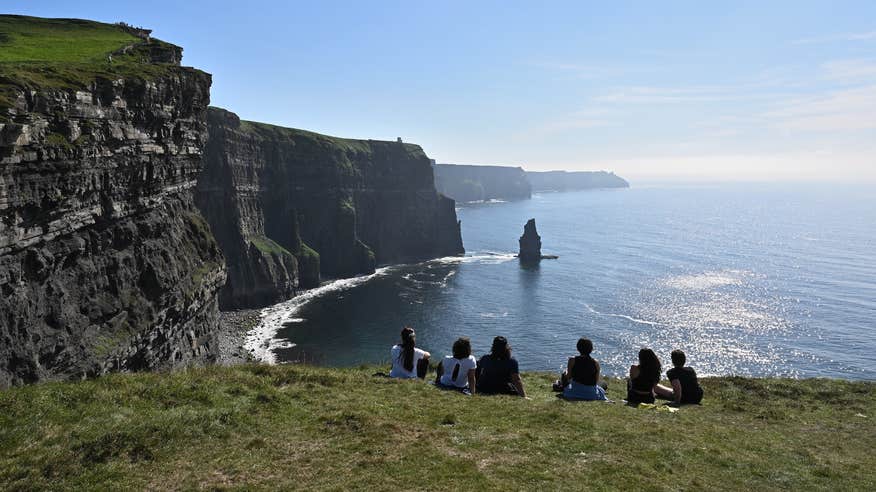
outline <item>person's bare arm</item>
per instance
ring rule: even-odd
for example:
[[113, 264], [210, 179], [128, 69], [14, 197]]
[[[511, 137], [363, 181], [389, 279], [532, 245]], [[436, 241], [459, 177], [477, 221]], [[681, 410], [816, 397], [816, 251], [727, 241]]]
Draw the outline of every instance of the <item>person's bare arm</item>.
[[523, 384], [521, 379], [519, 373], [515, 373], [511, 375], [511, 381], [518, 393], [522, 397], [527, 398]]
[[560, 382], [563, 388], [569, 385], [572, 379], [572, 369], [574, 365], [574, 357], [571, 357], [568, 359], [566, 371], [562, 372], [560, 379]]
[[443, 361], [440, 361], [437, 367], [436, 371], [436, 375], [435, 384], [439, 384], [440, 383], [440, 379], [443, 374]]
[[674, 399], [674, 394], [672, 389], [656, 382], [652, 389], [653, 393], [657, 395], [667, 399]]
[[598, 361], [595, 361], [596, 371], [596, 375], [595, 382], [596, 380], [596, 385], [599, 385], [601, 380], [601, 367]]
[[670, 381], [673, 389], [673, 393], [675, 398], [675, 403], [680, 403], [682, 398], [682, 388], [679, 379], [674, 379]]
[[471, 393], [472, 394], [476, 394], [476, 370], [471, 368], [468, 372], [468, 377], [469, 389]]
[[629, 378], [631, 379], [635, 379], [639, 374], [639, 367], [636, 365], [632, 365], [630, 368], [629, 374]]

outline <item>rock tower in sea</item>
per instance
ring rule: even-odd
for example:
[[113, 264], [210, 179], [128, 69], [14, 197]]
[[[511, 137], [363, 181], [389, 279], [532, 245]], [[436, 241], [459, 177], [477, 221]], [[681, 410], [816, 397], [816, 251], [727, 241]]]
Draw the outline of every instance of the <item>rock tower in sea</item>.
[[518, 256], [521, 260], [530, 261], [540, 260], [542, 258], [541, 251], [541, 239], [537, 232], [536, 227], [535, 218], [528, 220], [524, 227], [524, 232], [519, 241], [519, 252]]

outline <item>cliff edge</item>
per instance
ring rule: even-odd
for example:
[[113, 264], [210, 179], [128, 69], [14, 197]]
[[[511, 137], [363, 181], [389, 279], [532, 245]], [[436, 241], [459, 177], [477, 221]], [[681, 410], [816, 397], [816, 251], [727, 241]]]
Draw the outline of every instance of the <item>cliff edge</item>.
[[532, 189], [526, 175], [525, 171], [519, 167], [450, 164], [434, 164], [436, 189], [441, 193], [459, 202], [470, 202], [496, 200], [518, 200], [531, 198]]
[[0, 387], [48, 379], [78, 378], [110, 371], [168, 368], [211, 358], [218, 312], [217, 297], [226, 275], [223, 258], [207, 224], [194, 205], [192, 191], [196, 183], [206, 138], [206, 110], [209, 102], [210, 74], [179, 66], [182, 49], [155, 39], [139, 37], [121, 26], [79, 20], [0, 16], [0, 181]]
[[526, 173], [534, 191], [569, 191], [595, 189], [618, 188], [629, 188], [629, 182], [611, 172], [601, 171], [558, 171], [536, 172], [531, 171]]
[[430, 161], [419, 146], [397, 142], [344, 139], [296, 129], [240, 120], [234, 113], [218, 108], [209, 108], [209, 136], [204, 162], [205, 169], [199, 181], [197, 203], [214, 231], [229, 264], [229, 279], [222, 295], [222, 308], [258, 307], [289, 298], [297, 288], [317, 286], [321, 277], [340, 278], [374, 272], [376, 265], [412, 261], [464, 253], [453, 201], [436, 192]]

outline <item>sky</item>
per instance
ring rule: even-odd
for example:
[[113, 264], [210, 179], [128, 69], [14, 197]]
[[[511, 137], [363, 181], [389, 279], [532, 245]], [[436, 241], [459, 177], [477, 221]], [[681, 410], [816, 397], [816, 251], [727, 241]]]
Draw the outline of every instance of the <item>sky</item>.
[[153, 29], [156, 37], [184, 47], [184, 64], [213, 73], [212, 104], [235, 112], [243, 118], [351, 138], [396, 139], [417, 143], [437, 162], [516, 165], [532, 170], [611, 170], [631, 180], [755, 181], [797, 180], [876, 181], [876, 3], [872, 1], [597, 2], [447, 1], [170, 1], [4, 0], [0, 12], [49, 17], [77, 17], [109, 22], [123, 21]]

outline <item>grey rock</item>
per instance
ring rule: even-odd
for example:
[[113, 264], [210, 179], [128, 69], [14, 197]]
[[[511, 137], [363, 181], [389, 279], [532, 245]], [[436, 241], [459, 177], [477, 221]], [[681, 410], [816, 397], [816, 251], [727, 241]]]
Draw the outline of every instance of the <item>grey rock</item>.
[[0, 129], [0, 372], [0, 387], [43, 380], [79, 378], [108, 371], [170, 368], [209, 360], [218, 323], [218, 292], [227, 277], [222, 256], [207, 224], [194, 205], [193, 192], [201, 166], [201, 156], [206, 140], [206, 111], [209, 100], [210, 75], [186, 67], [172, 67], [167, 74], [148, 81], [138, 79], [96, 80], [87, 88], [75, 91], [46, 88], [21, 91], [8, 113], [10, 122]]

